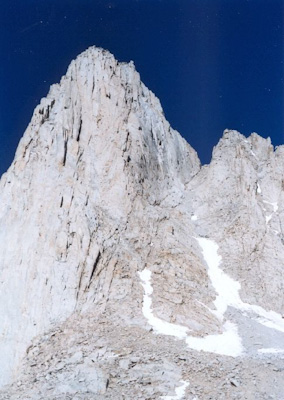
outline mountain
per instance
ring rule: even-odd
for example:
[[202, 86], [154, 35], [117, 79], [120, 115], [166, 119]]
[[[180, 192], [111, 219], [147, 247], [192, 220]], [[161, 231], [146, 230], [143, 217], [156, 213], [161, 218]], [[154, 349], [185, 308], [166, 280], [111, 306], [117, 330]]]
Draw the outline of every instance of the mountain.
[[202, 167], [195, 151], [166, 121], [159, 101], [142, 82], [132, 63], [118, 63], [109, 52], [92, 46], [72, 62], [66, 74], [35, 109], [32, 119], [19, 145], [13, 163], [0, 182], [0, 258], [1, 262], [0, 321], [0, 371], [1, 399], [253, 399], [284, 398], [284, 321], [283, 317], [284, 259], [283, 235], [284, 147], [273, 148], [269, 140], [254, 134], [247, 138], [235, 131], [226, 130], [214, 150], [211, 163]]

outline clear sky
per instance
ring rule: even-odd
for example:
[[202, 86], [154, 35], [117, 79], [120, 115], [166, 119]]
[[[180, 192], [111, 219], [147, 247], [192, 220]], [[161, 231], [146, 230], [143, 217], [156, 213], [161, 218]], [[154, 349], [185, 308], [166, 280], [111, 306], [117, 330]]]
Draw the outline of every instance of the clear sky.
[[197, 151], [203, 163], [209, 163], [213, 146], [218, 142], [225, 128], [236, 129], [247, 136], [254, 131], [265, 137], [270, 136], [274, 145], [284, 144], [284, 0], [35, 0], [1, 0], [0, 25], [0, 49], [1, 53], [0, 76], [0, 175], [4, 172], [12, 162], [17, 144], [30, 120], [33, 110], [41, 98], [46, 95], [51, 84], [58, 82], [72, 59], [92, 44], [108, 49], [121, 61], [133, 60], [144, 82], [160, 99], [166, 116], [173, 128], [177, 129]]

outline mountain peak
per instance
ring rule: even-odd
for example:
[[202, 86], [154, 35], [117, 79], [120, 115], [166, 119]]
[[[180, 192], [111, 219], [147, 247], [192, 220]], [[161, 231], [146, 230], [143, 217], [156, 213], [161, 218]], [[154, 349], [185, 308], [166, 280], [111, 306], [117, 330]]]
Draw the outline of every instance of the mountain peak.
[[[195, 385], [194, 393], [201, 398], [234, 398], [239, 380], [243, 382], [240, 398], [256, 391], [251, 378], [251, 369], [263, 385], [265, 393], [258, 392], [255, 397], [266, 398], [270, 392], [278, 399], [284, 385], [276, 380], [279, 356], [283, 350], [283, 280], [282, 261], [284, 257], [283, 236], [283, 153], [273, 151], [270, 141], [253, 134], [248, 138], [235, 131], [227, 130], [214, 150], [211, 164], [201, 167], [195, 150], [167, 123], [158, 99], [141, 81], [133, 63], [120, 63], [107, 51], [92, 46], [72, 61], [66, 74], [35, 109], [32, 119], [19, 145], [13, 164], [0, 181], [0, 257], [1, 261], [0, 322], [0, 385], [16, 382], [2, 391], [4, 400], [24, 396], [40, 400], [48, 398], [61, 399], [78, 395], [88, 399], [139, 398], [160, 399], [162, 394], [185, 393], [189, 385]], [[223, 386], [236, 364], [240, 377]], [[270, 357], [271, 369], [268, 373], [264, 357]]]
[[[201, 167], [196, 153], [166, 121], [159, 100], [142, 84], [133, 64], [119, 63], [109, 52], [92, 47], [72, 61], [66, 74], [59, 83], [52, 86], [48, 94], [35, 109], [32, 119], [19, 145], [13, 164], [1, 180], [0, 217], [5, 246], [0, 249], [3, 270], [12, 264], [16, 279], [6, 278], [0, 297], [0, 313], [5, 319], [7, 298], [18, 313], [10, 322], [11, 326], [5, 337], [15, 341], [19, 331], [25, 332], [20, 346], [4, 358], [1, 378], [4, 383], [11, 377], [12, 367], [23, 352], [29, 340], [55, 323], [66, 319], [76, 309], [89, 304], [85, 292], [89, 292], [95, 258], [102, 259], [116, 242], [118, 233], [126, 228], [134, 208], [141, 211], [136, 216], [137, 220], [143, 218], [142, 209], [151, 205], [178, 204], [181, 200], [183, 188]], [[2, 343], [5, 353], [8, 343], [5, 339]], [[14, 246], [16, 242], [20, 243], [17, 251]], [[37, 277], [34, 285], [32, 276]], [[108, 239], [114, 234], [116, 239]], [[7, 228], [12, 223], [13, 229]]]

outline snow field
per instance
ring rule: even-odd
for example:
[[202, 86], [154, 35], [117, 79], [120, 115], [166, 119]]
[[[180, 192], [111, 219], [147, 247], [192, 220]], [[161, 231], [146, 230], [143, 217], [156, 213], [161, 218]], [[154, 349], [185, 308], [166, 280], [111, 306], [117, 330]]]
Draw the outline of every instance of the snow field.
[[151, 294], [153, 293], [153, 289], [151, 285], [151, 271], [146, 268], [141, 272], [139, 274], [142, 284], [144, 290], [143, 305], [142, 311], [149, 324], [154, 328], [155, 333], [160, 334], [173, 336], [178, 339], [185, 339], [187, 336], [188, 328], [180, 325], [173, 324], [156, 317], [153, 315]]
[[189, 384], [190, 383], [185, 381], [181, 381], [179, 382], [183, 385], [177, 387], [175, 390], [176, 395], [174, 396], [162, 396], [161, 399], [166, 400], [180, 400], [184, 397], [186, 388], [187, 388]]
[[[241, 311], [248, 311], [253, 312], [257, 316], [252, 318], [257, 322], [269, 328], [284, 332], [284, 321], [280, 314], [273, 311], [267, 311], [259, 306], [246, 303], [242, 301], [239, 295], [239, 291], [241, 287], [240, 283], [228, 276], [225, 272], [220, 269], [220, 264], [222, 260], [221, 256], [218, 253], [218, 245], [212, 240], [205, 238], [196, 238], [202, 250], [203, 255], [208, 267], [208, 274], [211, 280], [212, 285], [217, 293], [217, 297], [214, 303], [216, 310], [211, 312], [222, 320], [227, 307], [230, 306]], [[273, 206], [276, 213], [278, 208], [277, 203], [269, 203], [274, 205]]]
[[[146, 268], [139, 274], [144, 291], [142, 311], [149, 324], [153, 327], [155, 333], [172, 336], [180, 340], [185, 340], [188, 347], [195, 350], [215, 353], [235, 357], [242, 355], [244, 351], [241, 338], [238, 333], [238, 329], [236, 325], [230, 321], [226, 321], [223, 326], [224, 331], [220, 334], [210, 335], [200, 338], [188, 335], [189, 329], [184, 326], [171, 323], [154, 316], [151, 297], [153, 290], [151, 283], [151, 271]], [[244, 303], [239, 296], [240, 284], [225, 273], [220, 267], [222, 258], [218, 253], [219, 246], [212, 240], [205, 238], [196, 238], [201, 248], [204, 259], [208, 267], [208, 275], [217, 294], [214, 304], [216, 309], [211, 312], [222, 322], [226, 311], [229, 305], [243, 312], [249, 311], [257, 315], [252, 317], [257, 322], [269, 328], [284, 332], [284, 321], [280, 314], [273, 311], [267, 311], [260, 306]], [[262, 349], [258, 352], [267, 353], [275, 353], [275, 349]], [[284, 349], [277, 349], [278, 353], [284, 351]]]
[[219, 335], [209, 335], [203, 338], [198, 338], [188, 335], [189, 329], [183, 326], [170, 323], [154, 316], [152, 308], [152, 301], [151, 297], [153, 290], [151, 283], [151, 271], [146, 268], [141, 272], [139, 274], [144, 291], [142, 311], [149, 324], [153, 327], [155, 333], [172, 336], [180, 340], [185, 340], [188, 347], [195, 350], [209, 352], [236, 357], [242, 354], [243, 350], [241, 340], [238, 335], [236, 326], [232, 322], [227, 322], [224, 326], [225, 331]]

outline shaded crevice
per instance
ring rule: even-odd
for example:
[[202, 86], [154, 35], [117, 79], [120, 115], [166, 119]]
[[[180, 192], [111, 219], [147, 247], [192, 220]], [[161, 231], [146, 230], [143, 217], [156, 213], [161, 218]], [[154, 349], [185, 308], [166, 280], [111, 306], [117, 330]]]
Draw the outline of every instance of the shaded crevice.
[[89, 281], [89, 283], [87, 287], [89, 290], [94, 274], [94, 273], [100, 260], [101, 256], [101, 252], [99, 251], [94, 263], [93, 266], [90, 276]]
[[23, 159], [25, 157], [27, 150], [33, 140], [33, 138], [32, 138], [25, 147], [23, 154]]
[[82, 159], [83, 154], [83, 150], [82, 150], [79, 155], [77, 160], [76, 165], [78, 165]]
[[50, 113], [50, 105], [48, 105], [46, 109], [46, 110], [43, 108], [39, 110], [39, 114], [42, 115], [41, 122], [40, 120], [41, 125], [47, 120], [49, 119]]
[[66, 139], [64, 142], [64, 150], [63, 161], [63, 165], [64, 167], [66, 163], [67, 151], [67, 145], [68, 141]]
[[63, 127], [63, 131], [64, 147], [63, 159], [62, 163], [64, 167], [66, 163], [67, 154], [68, 142], [68, 130], [64, 128]]
[[79, 142], [82, 128], [82, 119], [80, 119], [79, 127], [78, 132], [77, 139], [76, 137], [77, 142]]
[[[80, 291], [81, 287], [82, 281], [84, 270], [84, 268], [82, 268], [79, 279], [79, 280], [76, 296], [76, 301], [78, 301]], [[79, 266], [78, 267], [79, 269]]]

